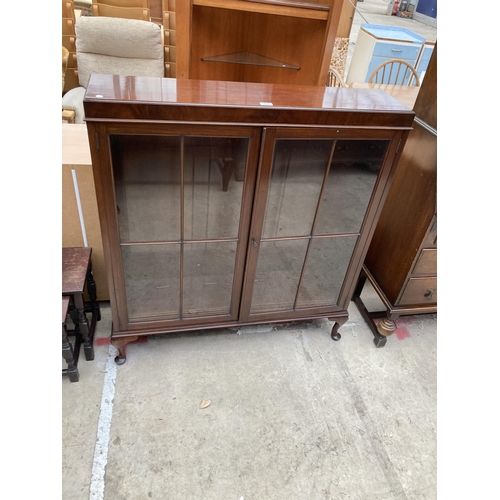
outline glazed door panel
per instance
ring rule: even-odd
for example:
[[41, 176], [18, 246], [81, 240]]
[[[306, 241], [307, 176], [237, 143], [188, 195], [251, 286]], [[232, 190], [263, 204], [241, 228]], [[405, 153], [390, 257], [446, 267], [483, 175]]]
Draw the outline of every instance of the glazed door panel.
[[[378, 175], [387, 154], [391, 140], [369, 132], [362, 138], [349, 137], [348, 131], [323, 130], [306, 133], [301, 129], [302, 138], [293, 130], [267, 129], [259, 180], [247, 269], [241, 316], [242, 321], [285, 311], [290, 316], [305, 316], [319, 308], [336, 309], [348, 268], [358, 243], [367, 210], [375, 189]], [[265, 203], [265, 210], [259, 207]]]
[[109, 140], [117, 218], [117, 247], [114, 252], [122, 263], [124, 290], [117, 300], [121, 324], [132, 330], [146, 323], [157, 322], [158, 326], [195, 323], [203, 317], [203, 323], [237, 319], [240, 299], [259, 144], [259, 129], [245, 127], [229, 130], [216, 127], [205, 127], [197, 134], [190, 129], [174, 134], [138, 134], [110, 133]]

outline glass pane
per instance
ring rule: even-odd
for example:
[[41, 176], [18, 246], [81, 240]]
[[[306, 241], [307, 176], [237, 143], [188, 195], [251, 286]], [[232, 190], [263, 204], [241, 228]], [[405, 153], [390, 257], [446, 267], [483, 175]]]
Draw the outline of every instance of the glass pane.
[[315, 234], [355, 233], [360, 231], [365, 214], [389, 141], [383, 140], [339, 140], [336, 145], [333, 158], [325, 188], [315, 229]]
[[353, 235], [345, 237], [319, 238], [312, 240], [305, 271], [298, 297], [297, 308], [304, 308], [322, 306], [332, 306], [337, 304], [338, 298], [351, 257], [358, 237]]
[[206, 138], [194, 137], [185, 139], [184, 151], [184, 205], [185, 209], [184, 220], [184, 239], [214, 239], [230, 237], [238, 237], [240, 215], [248, 145], [248, 138]]
[[309, 239], [300, 240], [289, 240], [266, 242], [261, 242], [252, 299], [251, 314], [269, 311], [286, 310], [292, 311]]
[[232, 242], [184, 244], [184, 253], [183, 294], [183, 318], [229, 314], [231, 301], [237, 242]]
[[161, 241], [178, 240], [180, 236], [180, 138], [164, 136], [142, 136], [122, 135], [120, 136], [111, 136], [111, 149], [120, 235], [121, 241]]
[[305, 236], [311, 234], [312, 226], [315, 215], [333, 141], [329, 140], [286, 140], [276, 140], [272, 171], [265, 216], [263, 234], [263, 238], [294, 236]]
[[179, 318], [180, 300], [180, 244], [170, 244], [168, 245], [129, 246], [122, 246], [122, 254], [129, 321], [134, 322], [149, 320], [172, 319]]

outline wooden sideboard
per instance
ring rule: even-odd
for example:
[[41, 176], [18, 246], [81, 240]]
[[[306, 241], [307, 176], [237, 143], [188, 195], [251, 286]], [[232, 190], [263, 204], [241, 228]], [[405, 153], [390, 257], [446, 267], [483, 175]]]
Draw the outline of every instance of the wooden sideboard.
[[[414, 107], [416, 115], [414, 125], [402, 154], [397, 171], [365, 260], [364, 268], [354, 295], [354, 300], [371, 329], [376, 347], [385, 346], [388, 336], [396, 330], [395, 320], [401, 315], [437, 313], [437, 48], [436, 44]], [[362, 299], [363, 286], [367, 278], [385, 305], [386, 311], [368, 311]]]
[[84, 235], [81, 224], [74, 179], [75, 175], [80, 199], [83, 219], [88, 246], [92, 247], [92, 259], [94, 279], [96, 283], [98, 300], [109, 300], [109, 293], [106, 276], [101, 231], [98, 214], [96, 197], [87, 129], [86, 125], [62, 123], [62, 247], [84, 247]]
[[141, 336], [174, 332], [326, 317], [333, 321], [332, 339], [339, 340], [338, 328], [349, 318], [347, 310], [372, 235], [400, 155], [414, 118], [414, 112], [383, 92], [371, 90], [117, 76], [93, 74], [84, 101], [108, 278], [113, 323], [111, 341], [118, 349], [117, 363], [125, 362], [125, 345]]

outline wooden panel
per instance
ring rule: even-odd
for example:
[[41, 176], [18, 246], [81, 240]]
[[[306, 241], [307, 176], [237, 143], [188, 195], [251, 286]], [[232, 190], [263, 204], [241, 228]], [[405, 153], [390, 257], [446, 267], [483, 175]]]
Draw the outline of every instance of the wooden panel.
[[[437, 130], [437, 85], [431, 82], [437, 82], [437, 42], [431, 56], [427, 70], [423, 80], [419, 94], [415, 103], [414, 110], [420, 119], [432, 127]], [[427, 84], [428, 81], [431, 84]]]
[[413, 270], [413, 275], [437, 275], [437, 249], [423, 249], [421, 252]]
[[423, 304], [428, 305], [437, 303], [437, 278], [432, 278], [411, 278], [408, 282], [397, 305], [414, 305]]
[[357, 0], [344, 0], [343, 3], [339, 24], [336, 36], [339, 38], [349, 38], [355, 13], [355, 7], [357, 4]]
[[89, 144], [86, 125], [62, 124], [62, 247], [79, 247], [84, 246], [84, 242], [81, 228], [73, 179], [72, 170], [76, 172], [88, 244], [92, 249], [92, 261], [94, 278], [96, 283], [98, 300], [109, 300], [109, 293], [104, 262], [103, 247], [100, 228]]
[[[190, 76], [194, 79], [258, 82], [267, 82], [314, 85], [316, 76], [319, 71], [326, 21], [306, 20], [297, 18], [199, 7], [194, 6], [193, 11], [193, 32], [191, 58]], [[249, 52], [289, 64], [299, 66], [300, 70], [237, 64], [232, 64], [200, 61], [204, 57], [229, 54], [238, 52]], [[213, 37], [214, 32], [224, 33], [224, 36]]]
[[366, 265], [390, 301], [394, 304], [404, 283], [435, 213], [437, 168], [437, 141], [435, 136], [415, 122], [414, 129], [410, 134], [406, 144], [387, 199], [367, 256]]

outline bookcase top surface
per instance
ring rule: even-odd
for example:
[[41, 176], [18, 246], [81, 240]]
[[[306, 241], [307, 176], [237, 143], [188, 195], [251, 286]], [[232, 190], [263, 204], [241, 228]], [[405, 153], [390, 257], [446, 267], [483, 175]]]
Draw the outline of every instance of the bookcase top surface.
[[[385, 116], [398, 115], [403, 119], [403, 126], [412, 124], [414, 112], [382, 90], [288, 85], [219, 81], [125, 76], [92, 74], [84, 98], [85, 114], [87, 119], [119, 118], [180, 119], [189, 119], [189, 110], [198, 110], [197, 118], [201, 121], [206, 121], [211, 110], [232, 110], [229, 121], [239, 122], [252, 121], [269, 121], [279, 123], [292, 113], [308, 117], [306, 123], [313, 119], [313, 115], [355, 114], [368, 113], [375, 115], [380, 114]], [[185, 116], [181, 116], [182, 109]]]

